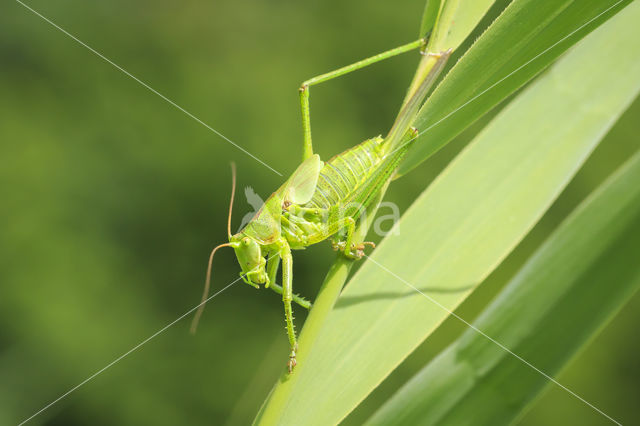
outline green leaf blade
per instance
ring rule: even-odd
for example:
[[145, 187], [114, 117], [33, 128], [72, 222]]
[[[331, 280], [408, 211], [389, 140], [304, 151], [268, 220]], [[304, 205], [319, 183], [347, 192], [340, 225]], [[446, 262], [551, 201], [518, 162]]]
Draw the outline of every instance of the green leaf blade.
[[[369, 420], [368, 425], [434, 424], [445, 425], [459, 424], [473, 412], [474, 424], [507, 424], [513, 421], [549, 383], [544, 375], [525, 365], [524, 360], [546, 374], [555, 375], [596, 332], [606, 323], [640, 286], [640, 270], [637, 266], [637, 255], [640, 247], [640, 151], [574, 212], [534, 255], [474, 324], [476, 328], [511, 350], [523, 360], [517, 358], [475, 330], [469, 330], [412, 379]], [[592, 406], [596, 412], [611, 420], [609, 415]]]
[[424, 37], [431, 32], [435, 24], [441, 4], [440, 0], [426, 0], [425, 6], [422, 17], [420, 26], [419, 37]]
[[449, 49], [456, 50], [474, 29], [486, 13], [495, 2], [495, 0], [445, 0], [440, 9], [435, 27], [428, 44], [427, 50], [431, 52], [442, 52]]
[[473, 122], [518, 89], [552, 62], [562, 53], [629, 3], [627, 0], [564, 0], [518, 0], [511, 3], [505, 10], [451, 70], [427, 101], [421, 110], [414, 125], [422, 133], [409, 152], [399, 170], [400, 175], [405, 174], [438, 150]]

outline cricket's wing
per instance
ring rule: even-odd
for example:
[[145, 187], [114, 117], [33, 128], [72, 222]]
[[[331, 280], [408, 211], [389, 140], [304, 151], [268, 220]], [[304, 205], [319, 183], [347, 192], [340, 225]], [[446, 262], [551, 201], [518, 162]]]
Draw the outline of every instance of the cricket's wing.
[[287, 182], [285, 186], [283, 202], [287, 202], [293, 204], [304, 204], [311, 200], [316, 188], [320, 172], [324, 164], [320, 159], [319, 154], [314, 154], [299, 165]]

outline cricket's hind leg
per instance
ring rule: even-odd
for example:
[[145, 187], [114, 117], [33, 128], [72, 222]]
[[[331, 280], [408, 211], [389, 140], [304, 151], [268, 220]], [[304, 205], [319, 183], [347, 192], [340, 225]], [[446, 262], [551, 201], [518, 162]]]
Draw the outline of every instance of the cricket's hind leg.
[[303, 154], [303, 161], [310, 157], [313, 153], [310, 124], [309, 87], [316, 84], [327, 81], [383, 60], [418, 48], [424, 48], [426, 45], [426, 38], [422, 38], [412, 42], [359, 61], [330, 72], [317, 76], [303, 82], [299, 89], [302, 114], [303, 135], [304, 139]]

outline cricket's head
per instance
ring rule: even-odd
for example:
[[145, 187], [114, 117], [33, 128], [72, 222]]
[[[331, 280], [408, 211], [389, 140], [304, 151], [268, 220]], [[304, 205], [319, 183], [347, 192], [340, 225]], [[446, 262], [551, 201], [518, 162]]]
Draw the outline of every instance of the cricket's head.
[[244, 281], [248, 284], [255, 286], [259, 284], [263, 284], [267, 281], [266, 266], [266, 259], [262, 252], [262, 247], [260, 243], [253, 238], [241, 232], [230, 237], [230, 244], [234, 249], [237, 259], [242, 270], [241, 275]]

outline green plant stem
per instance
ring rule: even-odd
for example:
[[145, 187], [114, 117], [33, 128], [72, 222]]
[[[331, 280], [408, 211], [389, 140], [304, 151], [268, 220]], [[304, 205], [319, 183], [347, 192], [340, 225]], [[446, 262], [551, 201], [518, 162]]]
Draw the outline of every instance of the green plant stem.
[[408, 100], [409, 100], [425, 79], [429, 77], [432, 71], [437, 64], [437, 56], [428, 54], [430, 52], [425, 51], [417, 68], [402, 105], [404, 106]]

